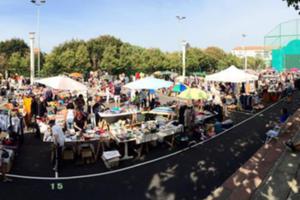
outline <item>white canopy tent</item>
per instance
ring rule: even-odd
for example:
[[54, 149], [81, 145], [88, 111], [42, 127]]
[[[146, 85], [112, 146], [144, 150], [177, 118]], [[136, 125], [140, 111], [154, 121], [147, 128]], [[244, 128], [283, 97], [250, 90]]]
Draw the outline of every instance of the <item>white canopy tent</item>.
[[240, 83], [245, 82], [258, 80], [258, 76], [251, 74], [248, 73], [243, 70], [239, 69], [234, 66], [230, 66], [230, 67], [224, 70], [211, 75], [206, 76], [205, 80], [208, 81], [223, 82]]
[[157, 79], [153, 77], [145, 77], [147, 78], [140, 79], [136, 81], [129, 83], [123, 86], [126, 88], [138, 90], [144, 89], [155, 90], [163, 88], [167, 88], [173, 85], [173, 83], [169, 81], [166, 81], [161, 79]]
[[36, 83], [39, 83], [51, 88], [59, 90], [79, 91], [86, 91], [89, 89], [85, 85], [66, 76], [57, 76], [53, 77], [45, 78], [33, 81]]

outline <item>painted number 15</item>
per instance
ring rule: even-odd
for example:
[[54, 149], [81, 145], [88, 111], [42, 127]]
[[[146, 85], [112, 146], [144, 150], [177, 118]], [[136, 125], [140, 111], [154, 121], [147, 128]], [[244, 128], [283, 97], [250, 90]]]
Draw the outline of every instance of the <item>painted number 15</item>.
[[52, 190], [63, 190], [63, 184], [61, 183], [51, 183], [50, 186]]

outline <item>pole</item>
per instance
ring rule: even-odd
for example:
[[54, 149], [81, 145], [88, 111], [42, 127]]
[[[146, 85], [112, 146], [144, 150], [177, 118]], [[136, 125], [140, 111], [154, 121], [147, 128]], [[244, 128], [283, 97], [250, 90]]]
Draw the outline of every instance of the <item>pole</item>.
[[245, 70], [247, 70], [247, 52], [245, 50]]
[[246, 34], [242, 34], [242, 36], [244, 39], [244, 70], [247, 70], [247, 53], [246, 48], [245, 39], [247, 35]]
[[37, 64], [38, 72], [38, 76], [40, 76], [40, 71], [41, 60], [40, 43], [40, 6], [46, 3], [46, 0], [31, 0], [31, 3], [35, 4], [37, 7], [37, 31], [36, 29], [37, 35], [37, 45], [38, 49], [37, 56]]
[[183, 41], [182, 46], [182, 75], [185, 79], [186, 71], [186, 45], [187, 45], [186, 41]]
[[38, 74], [38, 77], [40, 77], [40, 9], [38, 5], [37, 7], [37, 31], [38, 43], [37, 47], [38, 45], [38, 50], [37, 54], [38, 58], [37, 57], [38, 61], [37, 59]]
[[35, 67], [34, 64], [35, 66], [34, 61], [34, 44], [35, 34], [34, 32], [30, 32], [29, 34], [30, 40], [30, 83], [33, 84], [34, 80]]
[[[182, 76], [185, 77], [186, 73], [186, 45], [187, 45], [186, 41], [183, 40], [182, 43]], [[177, 19], [179, 23], [179, 25], [181, 25], [181, 21], [182, 21], [187, 18], [184, 16], [176, 16]]]

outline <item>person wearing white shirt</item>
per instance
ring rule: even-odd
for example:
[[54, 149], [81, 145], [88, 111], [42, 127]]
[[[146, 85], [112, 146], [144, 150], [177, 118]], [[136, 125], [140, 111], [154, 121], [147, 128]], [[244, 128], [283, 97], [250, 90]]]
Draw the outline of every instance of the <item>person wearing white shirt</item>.
[[55, 122], [55, 120], [51, 120], [49, 123], [52, 132], [53, 142], [55, 146], [55, 153], [53, 161], [54, 166], [53, 169], [54, 171], [58, 171], [60, 167], [62, 152], [62, 148], [64, 147], [65, 137], [64, 133], [61, 126], [57, 125]]

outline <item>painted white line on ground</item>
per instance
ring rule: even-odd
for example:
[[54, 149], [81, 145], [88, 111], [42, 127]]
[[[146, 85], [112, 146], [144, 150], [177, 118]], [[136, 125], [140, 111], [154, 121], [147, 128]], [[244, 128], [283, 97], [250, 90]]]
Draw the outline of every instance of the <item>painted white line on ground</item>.
[[44, 177], [28, 176], [12, 174], [7, 174], [7, 176], [15, 178], [27, 179], [40, 180], [72, 180], [76, 179], [89, 178], [102, 176], [116, 173], [125, 171], [149, 164], [177, 155], [191, 149], [210, 141], [239, 126], [252, 119], [275, 106], [284, 100], [286, 98], [282, 99], [250, 117], [243, 121], [220, 133], [214, 137], [196, 144], [177, 151], [167, 155], [141, 163], [115, 170], [104, 172], [93, 174], [83, 175], [64, 177]]
[[57, 179], [59, 176], [57, 171], [55, 171], [55, 178]]

